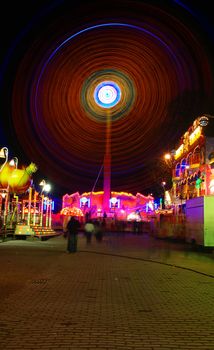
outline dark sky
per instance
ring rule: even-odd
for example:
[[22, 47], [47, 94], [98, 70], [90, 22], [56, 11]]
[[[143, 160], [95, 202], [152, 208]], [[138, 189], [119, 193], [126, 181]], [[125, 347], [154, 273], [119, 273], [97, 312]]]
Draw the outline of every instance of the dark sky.
[[19, 160], [19, 166], [33, 162], [37, 164], [38, 170], [33, 179], [36, 185], [43, 177], [52, 184], [55, 196], [67, 193], [90, 191], [96, 183], [95, 190], [102, 190], [102, 173], [96, 182], [102, 164], [105, 151], [106, 113], [95, 104], [93, 98], [93, 90], [100, 81], [113, 79], [122, 89], [121, 101], [112, 112], [111, 146], [112, 158], [112, 189], [144, 194], [157, 191], [164, 176], [164, 168], [159, 169], [159, 160], [163, 153], [174, 148], [182, 135], [196, 117], [204, 113], [214, 114], [214, 55], [212, 51], [214, 38], [214, 24], [210, 1], [199, 2], [195, 1], [80, 1], [75, 2], [69, 1], [35, 1], [8, 3], [3, 5], [2, 17], [6, 22], [6, 26], [1, 20], [0, 131], [0, 147], [8, 146], [10, 157], [17, 156]]

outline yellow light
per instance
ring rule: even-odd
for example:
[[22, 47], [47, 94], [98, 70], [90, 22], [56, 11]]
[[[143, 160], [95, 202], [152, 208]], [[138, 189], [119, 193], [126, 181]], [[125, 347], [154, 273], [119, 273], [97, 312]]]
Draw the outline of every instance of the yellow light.
[[180, 146], [175, 152], [174, 158], [177, 159], [182, 155], [184, 149], [184, 145], [182, 143]]
[[201, 135], [201, 128], [202, 130], [201, 126], [199, 126], [190, 134], [189, 138], [189, 142], [191, 146]]
[[164, 156], [165, 160], [170, 160], [171, 159], [171, 155], [168, 153], [167, 152]]

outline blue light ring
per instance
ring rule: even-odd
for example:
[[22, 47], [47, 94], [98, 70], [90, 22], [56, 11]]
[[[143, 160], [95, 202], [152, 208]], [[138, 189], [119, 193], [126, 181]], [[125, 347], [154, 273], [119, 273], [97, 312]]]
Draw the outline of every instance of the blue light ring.
[[97, 104], [94, 98], [94, 94], [96, 87], [103, 83], [105, 81], [113, 81], [120, 87], [121, 91], [120, 101], [116, 105], [111, 108], [111, 117], [112, 121], [117, 120], [122, 117], [125, 117], [132, 108], [134, 104], [135, 100], [135, 90], [136, 90], [134, 82], [131, 79], [126, 73], [119, 71], [110, 69], [106, 70], [97, 71], [93, 73], [88, 79], [86, 79], [83, 85], [82, 90], [80, 93], [80, 98], [82, 107], [86, 112], [89, 118], [96, 121], [102, 122], [106, 122], [106, 108], [102, 107], [101, 105]]
[[[121, 97], [121, 90], [117, 83], [116, 83], [112, 81], [104, 81], [100, 83], [96, 86], [96, 87], [94, 91], [94, 98], [96, 103], [100, 106], [104, 108], [111, 108], [115, 106], [120, 101]], [[99, 93], [100, 92], [102, 88], [106, 87], [108, 86], [113, 87], [113, 88], [116, 92], [116, 96], [114, 100], [110, 103], [104, 103], [104, 102], [100, 100]]]

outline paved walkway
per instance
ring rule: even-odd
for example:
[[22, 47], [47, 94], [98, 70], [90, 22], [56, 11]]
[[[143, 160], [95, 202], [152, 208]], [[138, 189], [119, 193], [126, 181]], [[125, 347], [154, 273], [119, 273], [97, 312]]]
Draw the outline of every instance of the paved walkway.
[[210, 252], [194, 251], [187, 245], [157, 240], [146, 235], [138, 236], [129, 234], [113, 235], [106, 235], [103, 242], [99, 244], [93, 240], [91, 246], [87, 246], [84, 237], [80, 235], [78, 242], [78, 252], [74, 254], [66, 254], [66, 240], [61, 236], [45, 241], [9, 241], [0, 244], [0, 349], [23, 350], [23, 349], [102, 350], [112, 349], [119, 350], [144, 350], [214, 349], [214, 255]]

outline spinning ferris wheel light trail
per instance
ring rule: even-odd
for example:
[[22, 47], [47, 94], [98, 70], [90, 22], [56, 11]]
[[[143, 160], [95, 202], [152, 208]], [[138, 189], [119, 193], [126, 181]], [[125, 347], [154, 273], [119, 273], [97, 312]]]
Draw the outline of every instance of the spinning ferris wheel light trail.
[[111, 81], [104, 81], [99, 83], [95, 89], [94, 94], [94, 99], [98, 106], [106, 109], [106, 141], [104, 161], [104, 176], [103, 189], [104, 193], [103, 200], [103, 207], [104, 211], [109, 212], [109, 202], [111, 195], [111, 108], [117, 105], [121, 98], [121, 91], [119, 87], [115, 82]]

